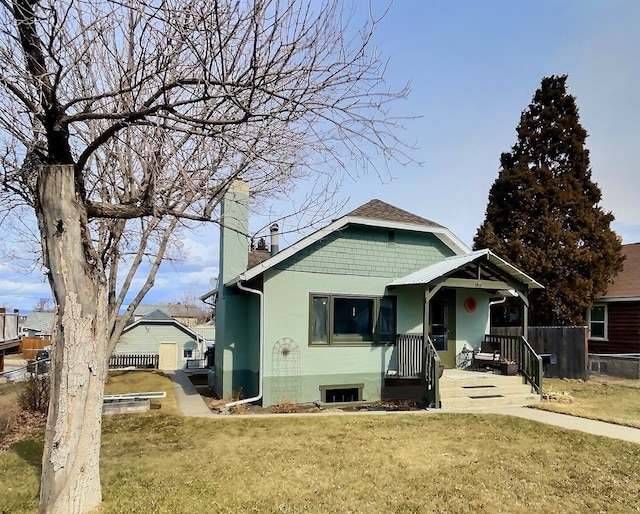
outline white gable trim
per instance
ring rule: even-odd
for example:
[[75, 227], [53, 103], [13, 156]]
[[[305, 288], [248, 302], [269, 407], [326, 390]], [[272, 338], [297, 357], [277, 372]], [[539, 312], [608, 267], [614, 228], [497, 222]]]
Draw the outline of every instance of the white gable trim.
[[323, 239], [332, 233], [342, 229], [349, 225], [369, 226], [394, 230], [403, 230], [424, 233], [430, 233], [434, 235], [457, 255], [469, 253], [471, 249], [448, 229], [443, 227], [431, 227], [426, 225], [350, 216], [345, 216], [335, 221], [323, 228], [305, 237], [296, 243], [247, 271], [237, 276], [224, 285], [230, 287], [241, 281], [249, 280], [259, 275], [314, 243]]
[[140, 325], [150, 324], [161, 325], [166, 325], [170, 324], [175, 326], [178, 329], [192, 336], [196, 340], [201, 339], [200, 335], [185, 325], [174, 319], [169, 319], [157, 320], [141, 318], [137, 321], [131, 324], [126, 326], [123, 330], [123, 334], [131, 330]]

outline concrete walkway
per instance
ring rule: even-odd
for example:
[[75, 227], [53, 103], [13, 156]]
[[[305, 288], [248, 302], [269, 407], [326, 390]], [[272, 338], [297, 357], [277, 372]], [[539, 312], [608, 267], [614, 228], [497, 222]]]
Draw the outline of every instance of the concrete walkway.
[[629, 427], [573, 416], [531, 408], [523, 407], [506, 407], [500, 408], [473, 411], [476, 413], [485, 413], [515, 416], [522, 418], [568, 429], [640, 444], [640, 429]]
[[174, 388], [177, 403], [180, 410], [185, 417], [221, 417], [212, 412], [205, 403], [204, 399], [198, 392], [186, 373], [180, 369], [176, 371], [166, 371], [165, 373], [171, 378]]
[[[494, 414], [514, 416], [563, 428], [626, 441], [640, 444], [640, 429], [556, 413], [542, 410], [516, 406], [505, 406], [496, 408], [443, 411], [435, 409], [423, 411], [404, 412], [412, 414], [463, 413], [484, 414]], [[264, 414], [229, 416], [225, 416], [213, 413], [207, 406], [204, 401], [191, 382], [187, 374], [179, 370], [174, 372], [166, 372], [170, 377], [173, 383], [177, 403], [184, 416], [191, 417], [205, 417], [221, 419], [243, 419], [247, 417], [262, 418], [269, 416], [318, 416], [318, 414]], [[403, 412], [391, 412], [369, 411], [363, 414], [379, 415], [384, 414], [403, 414]], [[335, 415], [337, 412], [327, 412], [323, 415]], [[351, 415], [355, 413], [344, 413]]]

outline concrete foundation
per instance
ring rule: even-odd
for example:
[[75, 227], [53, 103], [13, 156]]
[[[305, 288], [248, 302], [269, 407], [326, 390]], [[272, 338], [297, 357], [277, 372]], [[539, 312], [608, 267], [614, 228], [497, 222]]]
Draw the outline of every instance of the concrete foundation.
[[589, 354], [589, 372], [593, 375], [605, 375], [622, 378], [633, 379], [640, 379], [640, 354]]

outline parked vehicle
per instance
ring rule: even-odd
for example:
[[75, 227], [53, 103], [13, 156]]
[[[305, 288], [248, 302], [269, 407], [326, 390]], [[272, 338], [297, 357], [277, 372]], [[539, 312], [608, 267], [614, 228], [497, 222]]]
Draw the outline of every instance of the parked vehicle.
[[35, 358], [28, 361], [27, 367], [27, 371], [31, 373], [41, 374], [48, 373], [50, 369], [50, 349], [46, 348], [37, 351]]

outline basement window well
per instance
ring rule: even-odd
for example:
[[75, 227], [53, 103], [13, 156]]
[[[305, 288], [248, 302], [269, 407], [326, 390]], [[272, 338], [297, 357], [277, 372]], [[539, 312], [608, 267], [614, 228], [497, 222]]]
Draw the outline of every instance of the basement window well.
[[365, 384], [350, 384], [348, 385], [340, 385], [320, 386], [321, 400], [322, 403], [340, 403], [359, 402], [363, 401], [362, 396], [362, 392]]

